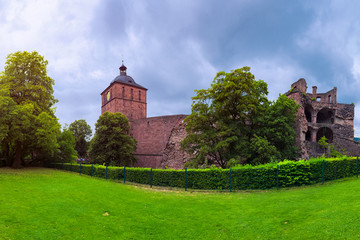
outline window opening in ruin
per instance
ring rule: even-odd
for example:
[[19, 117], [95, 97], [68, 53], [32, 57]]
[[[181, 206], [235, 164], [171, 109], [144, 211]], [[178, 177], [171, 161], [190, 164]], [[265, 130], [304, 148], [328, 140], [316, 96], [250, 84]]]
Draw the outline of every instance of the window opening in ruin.
[[141, 91], [137, 92], [139, 93], [139, 101], [141, 101]]
[[317, 115], [317, 121], [315, 122], [320, 123], [325, 123], [332, 124], [334, 122], [333, 113], [330, 109], [325, 108], [325, 109], [320, 110]]
[[312, 131], [308, 130], [305, 135], [305, 140], [307, 141], [311, 141], [311, 132]]
[[327, 139], [327, 142], [330, 143], [334, 142], [333, 141], [333, 133], [331, 129], [327, 127], [321, 127], [317, 132], [316, 141], [318, 142], [324, 135]]
[[322, 101], [321, 100], [321, 97], [317, 97], [316, 100], [318, 102]]
[[328, 98], [329, 103], [331, 103], [331, 95], [329, 95]]
[[131, 100], [133, 100], [133, 89], [131, 89]]
[[124, 99], [125, 95], [125, 87], [122, 87], [122, 96]]
[[305, 115], [307, 122], [312, 122], [312, 108], [310, 106], [306, 106], [305, 109]]

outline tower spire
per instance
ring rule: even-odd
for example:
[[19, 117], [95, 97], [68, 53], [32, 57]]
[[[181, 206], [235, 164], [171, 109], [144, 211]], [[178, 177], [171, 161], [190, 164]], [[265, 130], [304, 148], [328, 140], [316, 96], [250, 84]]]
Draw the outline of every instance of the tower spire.
[[126, 70], [127, 68], [124, 64], [124, 60], [122, 60], [122, 65], [119, 67], [120, 71], [120, 75], [122, 76], [126, 76]]

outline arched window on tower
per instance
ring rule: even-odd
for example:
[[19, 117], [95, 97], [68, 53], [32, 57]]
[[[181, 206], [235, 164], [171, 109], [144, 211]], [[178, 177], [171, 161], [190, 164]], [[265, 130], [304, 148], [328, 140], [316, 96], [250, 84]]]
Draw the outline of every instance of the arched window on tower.
[[133, 100], [133, 89], [131, 89], [131, 100]]
[[125, 87], [122, 87], [122, 96], [124, 99], [125, 95]]
[[141, 91], [140, 90], [138, 91], [139, 95], [139, 101], [141, 101]]

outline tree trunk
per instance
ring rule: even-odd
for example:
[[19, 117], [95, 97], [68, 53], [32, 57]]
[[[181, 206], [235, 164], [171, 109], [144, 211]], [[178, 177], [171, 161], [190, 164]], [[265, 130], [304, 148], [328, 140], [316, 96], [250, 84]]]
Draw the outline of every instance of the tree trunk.
[[4, 144], [6, 145], [5, 148], [4, 156], [6, 160], [6, 166], [11, 166], [12, 164], [12, 160], [10, 159], [12, 159], [10, 155], [10, 144], [8, 143]]
[[12, 165], [12, 168], [18, 169], [21, 168], [21, 164], [22, 150], [22, 143], [19, 141], [17, 141], [16, 144], [16, 149], [15, 158]]

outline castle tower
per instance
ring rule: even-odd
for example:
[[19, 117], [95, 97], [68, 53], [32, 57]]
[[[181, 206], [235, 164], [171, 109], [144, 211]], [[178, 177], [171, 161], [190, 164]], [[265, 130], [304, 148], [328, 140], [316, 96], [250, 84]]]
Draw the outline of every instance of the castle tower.
[[119, 67], [120, 71], [120, 75], [115, 78], [110, 84], [101, 94], [102, 103], [101, 107], [101, 111], [102, 115], [106, 111], [115, 113], [118, 112], [122, 113], [128, 117], [129, 121], [133, 121], [138, 119], [147, 118], [147, 106], [146, 97], [147, 89], [140, 85], [136, 83], [132, 77], [126, 74], [127, 67], [123, 64]]
[[320, 148], [318, 142], [321, 138], [325, 136], [328, 143], [332, 145], [336, 151], [342, 152], [345, 151], [347, 155], [354, 156], [359, 155], [359, 143], [354, 142], [354, 104], [345, 104], [337, 102], [337, 88], [335, 87], [330, 91], [323, 93], [318, 93], [316, 85], [312, 87], [312, 93], [307, 93], [307, 85], [305, 79], [301, 78], [296, 82], [291, 85], [291, 90], [286, 93], [288, 97], [293, 99], [299, 106], [295, 128], [297, 136], [296, 139], [296, 144], [300, 152], [300, 158], [307, 159], [324, 154], [324, 149]]

